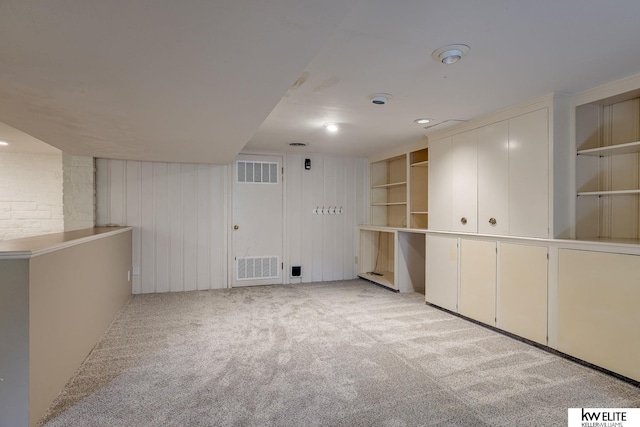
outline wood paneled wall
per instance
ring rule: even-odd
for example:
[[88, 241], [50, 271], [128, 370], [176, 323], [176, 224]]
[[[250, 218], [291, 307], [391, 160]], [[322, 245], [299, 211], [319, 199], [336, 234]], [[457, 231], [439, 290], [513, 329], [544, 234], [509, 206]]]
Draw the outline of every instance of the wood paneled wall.
[[[228, 236], [231, 225], [231, 165], [180, 164], [96, 159], [97, 210], [96, 225], [126, 225], [135, 227], [133, 239], [133, 293], [146, 293], [227, 288], [230, 274], [227, 257], [230, 250]], [[312, 155], [285, 155], [285, 223], [283, 240], [285, 244], [284, 283], [340, 280], [356, 278], [357, 224], [366, 223], [367, 192], [367, 159]], [[314, 215], [312, 211], [316, 207], [343, 207], [343, 215]], [[302, 279], [289, 279], [292, 265], [302, 265]], [[311, 158], [312, 170], [304, 170], [304, 158]]]

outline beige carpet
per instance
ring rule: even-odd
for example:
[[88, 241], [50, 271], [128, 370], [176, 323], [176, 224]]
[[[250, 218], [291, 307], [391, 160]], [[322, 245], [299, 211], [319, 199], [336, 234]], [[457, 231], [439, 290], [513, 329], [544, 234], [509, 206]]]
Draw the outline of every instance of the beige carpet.
[[360, 280], [354, 281], [135, 296], [57, 399], [42, 423], [47, 426], [428, 426], [565, 426], [569, 407], [640, 407], [640, 388], [425, 305], [423, 294], [397, 294]]

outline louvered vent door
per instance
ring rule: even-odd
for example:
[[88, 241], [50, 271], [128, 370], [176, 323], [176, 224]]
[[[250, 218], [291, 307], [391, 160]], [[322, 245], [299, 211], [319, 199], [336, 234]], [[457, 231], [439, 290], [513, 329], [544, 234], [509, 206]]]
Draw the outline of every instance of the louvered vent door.
[[234, 165], [232, 230], [233, 262], [232, 287], [283, 283], [282, 259], [283, 237], [282, 213], [283, 214], [282, 158], [277, 156], [239, 155]]

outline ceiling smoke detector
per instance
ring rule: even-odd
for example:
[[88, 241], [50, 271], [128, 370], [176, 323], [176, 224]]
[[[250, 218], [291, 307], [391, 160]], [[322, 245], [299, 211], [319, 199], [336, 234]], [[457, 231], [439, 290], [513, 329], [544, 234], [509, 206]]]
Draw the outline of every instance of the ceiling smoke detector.
[[432, 56], [435, 60], [444, 64], [449, 65], [458, 62], [463, 56], [469, 52], [470, 48], [469, 46], [462, 44], [454, 44], [448, 45], [435, 50], [432, 54]]
[[371, 96], [371, 100], [372, 104], [379, 105], [384, 105], [392, 96], [391, 94], [385, 93], [378, 93]]

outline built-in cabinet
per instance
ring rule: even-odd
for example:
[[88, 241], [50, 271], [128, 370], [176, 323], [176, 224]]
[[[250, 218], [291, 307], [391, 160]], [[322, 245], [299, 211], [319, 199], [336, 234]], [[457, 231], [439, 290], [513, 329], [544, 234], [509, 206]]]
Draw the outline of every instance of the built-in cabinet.
[[640, 300], [640, 256], [634, 255], [579, 250], [561, 249], [559, 253], [558, 306], [558, 350], [625, 376], [640, 381], [640, 312], [637, 305]]
[[458, 312], [458, 238], [452, 237], [428, 234], [426, 238], [426, 275], [425, 300], [430, 303], [454, 312]]
[[548, 313], [548, 274], [549, 270], [548, 247], [509, 243], [499, 242], [498, 265], [497, 271], [499, 279], [496, 298], [496, 326], [501, 329], [541, 344], [547, 345]]
[[459, 313], [465, 316], [491, 326], [496, 326], [496, 298], [497, 276], [496, 266], [497, 258], [497, 242], [491, 241], [460, 239], [460, 288]]
[[[570, 97], [551, 95], [429, 136], [429, 146], [375, 159], [371, 164], [371, 225], [361, 227], [361, 276], [396, 290], [410, 290], [424, 279], [425, 302], [578, 358], [640, 382], [640, 348], [640, 315], [635, 305], [640, 297], [640, 184], [640, 76]], [[382, 266], [390, 271], [381, 277], [366, 275]], [[393, 203], [401, 204], [405, 208], [390, 214]], [[384, 214], [375, 210], [385, 206]]]
[[549, 108], [541, 108], [514, 117], [443, 137], [437, 137], [430, 142], [431, 165], [429, 181], [434, 183], [430, 192], [431, 220], [430, 229], [446, 231], [545, 238], [549, 236], [550, 201], [549, 170]]

